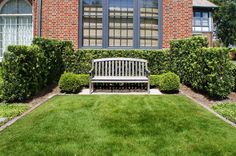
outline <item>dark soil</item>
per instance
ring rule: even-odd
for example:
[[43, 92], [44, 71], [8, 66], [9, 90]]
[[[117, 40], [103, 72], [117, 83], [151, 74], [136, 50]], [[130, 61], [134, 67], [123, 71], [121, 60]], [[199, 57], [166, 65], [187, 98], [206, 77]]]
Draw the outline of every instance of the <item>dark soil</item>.
[[210, 106], [216, 103], [221, 103], [232, 102], [236, 102], [236, 93], [234, 92], [231, 93], [228, 97], [228, 98], [222, 100], [218, 100], [212, 99], [201, 93], [199, 93], [193, 90], [189, 87], [184, 85], [182, 85], [180, 90], [182, 94], [186, 95], [194, 99], [200, 103], [201, 103], [207, 106]]

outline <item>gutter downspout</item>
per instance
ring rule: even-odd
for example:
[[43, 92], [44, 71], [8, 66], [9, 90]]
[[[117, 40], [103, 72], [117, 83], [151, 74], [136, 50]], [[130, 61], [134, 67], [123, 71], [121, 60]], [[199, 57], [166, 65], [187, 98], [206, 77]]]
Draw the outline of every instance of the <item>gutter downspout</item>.
[[42, 0], [38, 0], [38, 37], [42, 37]]

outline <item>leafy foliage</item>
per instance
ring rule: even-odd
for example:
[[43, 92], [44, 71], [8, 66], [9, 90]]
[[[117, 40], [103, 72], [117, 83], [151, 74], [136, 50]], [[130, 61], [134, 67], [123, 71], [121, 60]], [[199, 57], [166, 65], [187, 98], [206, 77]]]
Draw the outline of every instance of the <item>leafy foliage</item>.
[[67, 72], [71, 72], [79, 74], [88, 74], [91, 69], [91, 63], [93, 59], [105, 58], [114, 57], [138, 58], [146, 59], [149, 63], [148, 66], [152, 74], [158, 74], [163, 73], [169, 70], [169, 64], [170, 59], [169, 54], [170, 56], [169, 50], [78, 50], [77, 52], [69, 51], [65, 54], [63, 58], [64, 58], [65, 68]]
[[215, 11], [213, 15], [215, 24], [216, 24], [216, 34], [220, 41], [224, 43], [224, 45], [228, 47], [230, 45], [236, 45], [236, 1], [234, 0], [210, 0], [219, 6], [219, 8], [215, 10]]
[[159, 85], [160, 90], [163, 92], [165, 92], [170, 93], [179, 91], [180, 85], [180, 80], [179, 76], [171, 72], [167, 72], [169, 73], [165, 73], [160, 76]]
[[232, 69], [232, 65], [229, 58], [229, 49], [223, 48], [201, 48], [207, 46], [207, 42], [206, 38], [198, 37], [194, 37], [190, 39], [176, 40], [171, 42], [171, 48], [172, 68], [173, 72], [174, 72], [180, 76], [182, 82], [192, 87], [193, 89], [207, 93], [210, 97], [217, 98], [223, 98], [227, 97], [232, 90], [234, 86], [234, 79]]
[[153, 87], [159, 87], [159, 84], [161, 75], [150, 75], [150, 86]]
[[32, 46], [9, 46], [8, 50], [5, 54], [3, 65], [3, 99], [7, 102], [23, 101], [29, 98], [48, 85], [58, 82], [59, 79], [64, 70], [64, 66], [62, 58], [62, 54], [66, 53], [67, 49], [71, 49], [73, 45], [69, 42], [66, 42], [54, 40], [45, 39], [41, 38], [35, 38]]
[[34, 38], [33, 43], [33, 44], [38, 45], [41, 49], [45, 58], [47, 58], [45, 61], [45, 65], [47, 69], [48, 72], [46, 76], [48, 80], [47, 84], [56, 83], [57, 83], [61, 75], [64, 71], [64, 63], [62, 58], [62, 54], [63, 55], [70, 51], [73, 51], [73, 46], [72, 42], [68, 41], [63, 41], [50, 39], [40, 38]]
[[68, 73], [64, 73], [61, 77], [59, 82], [59, 86], [62, 92], [69, 93], [79, 93], [84, 86], [88, 86], [89, 84], [89, 75], [81, 74]]

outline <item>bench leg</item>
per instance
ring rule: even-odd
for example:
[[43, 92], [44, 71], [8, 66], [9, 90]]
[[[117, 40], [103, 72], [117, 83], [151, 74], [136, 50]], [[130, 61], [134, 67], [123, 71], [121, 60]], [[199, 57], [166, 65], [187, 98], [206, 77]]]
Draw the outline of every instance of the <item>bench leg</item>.
[[92, 86], [93, 85], [92, 82], [90, 82], [89, 87], [89, 94], [92, 94], [93, 89]]
[[148, 94], [150, 94], [150, 82], [147, 83], [148, 87], [147, 85], [148, 90]]

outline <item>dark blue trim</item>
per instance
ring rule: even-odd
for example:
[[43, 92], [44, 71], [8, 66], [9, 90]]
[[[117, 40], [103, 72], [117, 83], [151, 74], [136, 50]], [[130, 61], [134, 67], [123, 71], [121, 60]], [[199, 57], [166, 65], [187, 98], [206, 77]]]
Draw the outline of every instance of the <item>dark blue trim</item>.
[[81, 48], [82, 48], [83, 42], [83, 0], [80, 0], [79, 9], [79, 33], [78, 37], [79, 35], [78, 47]]
[[159, 26], [158, 31], [158, 45], [159, 43], [158, 48], [161, 49], [163, 48], [163, 0], [158, 0], [158, 6], [159, 4], [158, 9], [159, 14], [158, 17], [158, 28]]
[[38, 26], [38, 36], [41, 37], [42, 35], [42, 27], [41, 29], [42, 25], [42, 0], [38, 0], [38, 24], [37, 22]]

